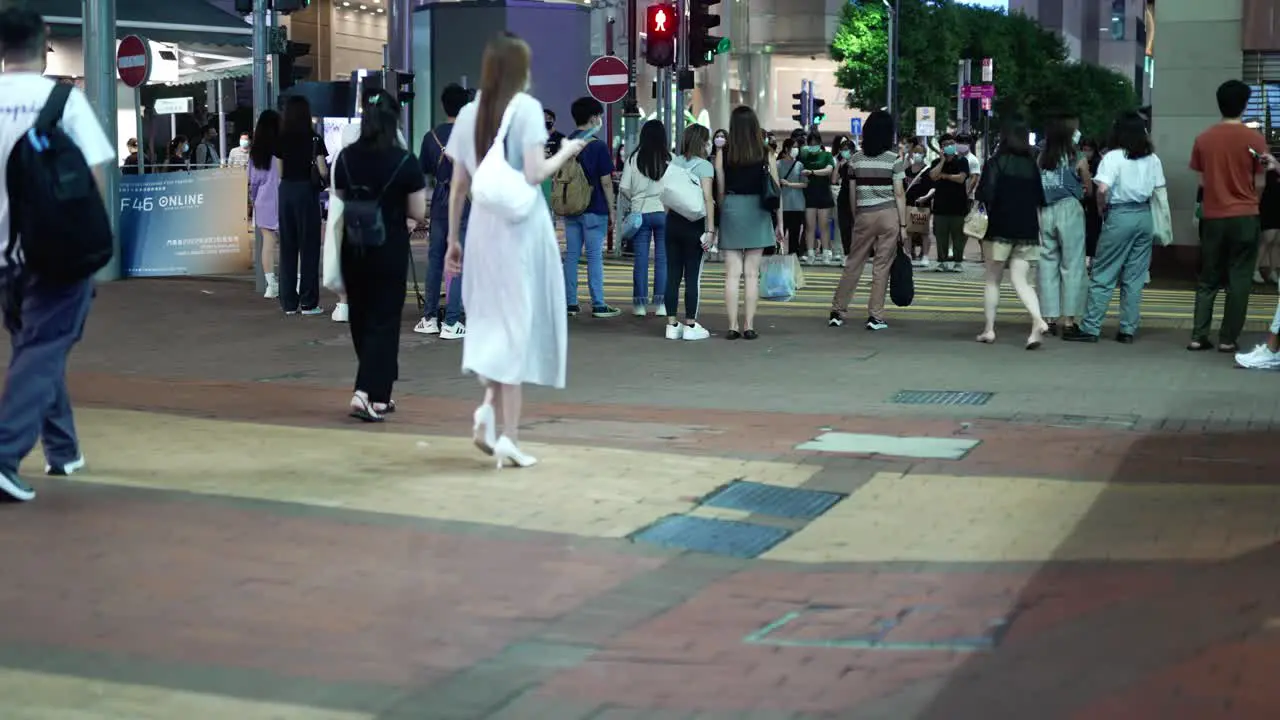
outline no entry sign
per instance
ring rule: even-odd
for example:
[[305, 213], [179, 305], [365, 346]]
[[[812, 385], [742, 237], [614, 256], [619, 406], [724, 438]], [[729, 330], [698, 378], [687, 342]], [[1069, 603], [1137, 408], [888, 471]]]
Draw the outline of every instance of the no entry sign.
[[588, 91], [592, 97], [604, 104], [612, 104], [621, 100], [627, 95], [630, 73], [627, 64], [622, 60], [614, 56], [599, 56], [589, 66], [586, 79]]
[[137, 88], [147, 83], [150, 77], [152, 64], [148, 40], [135, 35], [128, 35], [121, 40], [117, 49], [117, 56], [116, 60], [118, 75], [121, 81], [130, 88]]

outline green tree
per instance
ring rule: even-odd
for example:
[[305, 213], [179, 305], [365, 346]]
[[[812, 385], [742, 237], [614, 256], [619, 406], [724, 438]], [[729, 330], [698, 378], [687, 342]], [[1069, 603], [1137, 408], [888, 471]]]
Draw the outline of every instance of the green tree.
[[[1068, 62], [1067, 49], [1061, 38], [1021, 13], [1011, 14], [957, 3], [952, 0], [901, 0], [899, 43], [899, 121], [911, 128], [914, 106], [934, 106], [944, 118], [953, 114], [958, 59], [971, 58], [975, 81], [980, 81], [981, 58], [993, 58], [996, 99], [993, 104], [996, 115], [1022, 114], [1034, 125], [1053, 112], [1069, 111], [1080, 115], [1085, 132], [1104, 132], [1116, 111], [1134, 107], [1136, 97], [1131, 83], [1109, 69]], [[838, 64], [836, 76], [838, 86], [847, 90], [847, 104], [864, 109], [883, 107], [887, 99], [888, 12], [881, 0], [853, 0], [843, 7], [841, 22], [831, 44], [831, 56]]]
[[1050, 81], [1055, 93], [1041, 98], [1030, 109], [1029, 115], [1035, 123], [1056, 112], [1067, 112], [1080, 117], [1080, 129], [1085, 136], [1105, 140], [1116, 117], [1122, 112], [1136, 110], [1141, 102], [1133, 83], [1127, 77], [1108, 68], [1089, 64], [1067, 63], [1054, 68]]

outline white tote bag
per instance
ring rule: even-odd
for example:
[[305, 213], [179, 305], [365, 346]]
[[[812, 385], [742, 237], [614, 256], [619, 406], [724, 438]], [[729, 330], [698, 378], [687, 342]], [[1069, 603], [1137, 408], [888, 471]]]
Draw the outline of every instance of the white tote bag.
[[477, 167], [472, 179], [471, 198], [473, 206], [490, 213], [510, 223], [518, 223], [529, 216], [538, 202], [543, 201], [539, 189], [529, 183], [523, 173], [510, 165], [506, 158], [505, 142], [516, 101], [514, 97], [504, 112], [501, 124], [492, 144]]
[[[341, 260], [343, 236], [343, 212], [344, 204], [335, 191], [331, 189], [328, 196], [328, 214], [324, 234], [322, 262], [322, 285], [333, 293], [343, 294], [345, 290], [342, 274], [342, 265]], [[334, 156], [334, 164], [330, 167], [336, 167], [336, 160], [341, 151]]]
[[706, 217], [705, 197], [700, 181], [687, 169], [674, 163], [669, 164], [662, 178], [660, 200], [665, 208], [691, 221], [701, 220]]
[[1173, 242], [1173, 235], [1171, 215], [1166, 187], [1162, 186], [1155, 189], [1150, 199], [1150, 204], [1153, 222], [1153, 239], [1162, 246], [1170, 246]]

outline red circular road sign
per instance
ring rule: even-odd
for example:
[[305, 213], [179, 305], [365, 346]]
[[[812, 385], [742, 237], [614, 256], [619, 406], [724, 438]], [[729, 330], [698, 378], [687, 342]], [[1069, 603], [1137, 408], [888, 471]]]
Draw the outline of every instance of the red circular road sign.
[[630, 69], [624, 61], [614, 56], [600, 56], [595, 59], [589, 67], [586, 78], [587, 88], [591, 96], [603, 104], [611, 104], [622, 100], [626, 95], [629, 87]]
[[130, 35], [123, 38], [118, 46], [116, 59], [118, 75], [121, 81], [130, 88], [137, 88], [147, 83], [150, 77], [152, 64], [148, 40], [135, 35]]

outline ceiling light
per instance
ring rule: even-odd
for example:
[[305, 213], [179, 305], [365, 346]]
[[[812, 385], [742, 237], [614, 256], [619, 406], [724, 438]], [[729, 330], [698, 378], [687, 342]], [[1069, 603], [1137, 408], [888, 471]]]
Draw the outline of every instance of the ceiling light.
[[359, 6], [359, 9], [363, 11], [368, 9], [367, 5], [363, 5], [363, 4]]
[[348, 7], [350, 6], [350, 2], [346, 1], [342, 2], [342, 4], [343, 7]]
[[377, 11], [379, 13], [384, 13], [384, 9], [382, 8], [378, 8]]

